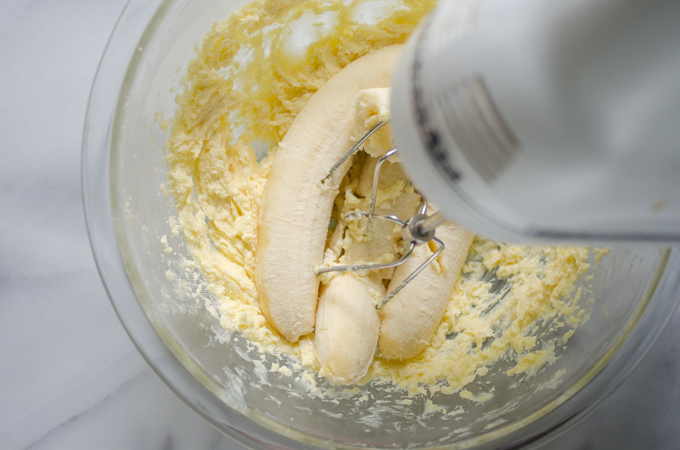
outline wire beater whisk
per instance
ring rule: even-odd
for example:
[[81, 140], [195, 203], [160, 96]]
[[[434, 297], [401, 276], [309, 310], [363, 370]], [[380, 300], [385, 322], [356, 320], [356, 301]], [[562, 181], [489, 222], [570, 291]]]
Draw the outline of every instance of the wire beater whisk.
[[[393, 148], [380, 158], [375, 167], [371, 195], [370, 209], [367, 213], [363, 211], [347, 213], [341, 220], [344, 221], [364, 218], [368, 219], [366, 227], [370, 231], [374, 220], [384, 220], [396, 223], [402, 227], [401, 231], [402, 237], [408, 244], [408, 248], [399, 259], [391, 262], [344, 265], [336, 265], [318, 268], [314, 271], [317, 275], [330, 272], [367, 271], [401, 266], [412, 254], [416, 247], [431, 241], [436, 242], [437, 248], [430, 257], [419, 266], [397, 286], [378, 302], [376, 308], [380, 309], [395, 296], [420, 273], [441, 254], [445, 247], [444, 243], [435, 236], [435, 228], [447, 219], [438, 212], [428, 217], [427, 212], [427, 204], [423, 199], [418, 208], [418, 212], [405, 222], [393, 215], [376, 214], [375, 211], [377, 198], [378, 184], [381, 168], [388, 159], [397, 153], [397, 149]], [[380, 122], [370, 130], [354, 145], [347, 151], [339, 161], [334, 164], [322, 181], [324, 182], [349, 158], [356, 153], [366, 140], [388, 122]]]

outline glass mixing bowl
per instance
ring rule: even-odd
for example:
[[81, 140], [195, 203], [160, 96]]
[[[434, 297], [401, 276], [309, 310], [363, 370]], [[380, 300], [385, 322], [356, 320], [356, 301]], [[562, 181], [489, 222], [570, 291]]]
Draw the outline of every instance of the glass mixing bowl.
[[[496, 395], [486, 403], [474, 403], [457, 395], [433, 394], [432, 401], [452, 412], [461, 405], [466, 413], [453, 416], [427, 410], [425, 396], [416, 397], [406, 406], [399, 395], [386, 395], [378, 382], [359, 387], [360, 392], [335, 399], [312, 393], [293, 378], [268, 371], [275, 358], [252, 349], [238, 333], [226, 333], [205, 307], [203, 298], [210, 301], [210, 293], [199, 288], [201, 279], [191, 280], [193, 288], [180, 292], [165, 272], [190, 256], [181, 237], [172, 237], [168, 220], [176, 213], [173, 201], [161, 193], [166, 171], [162, 158], [166, 135], [157, 124], [157, 111], [167, 118], [172, 117], [178, 81], [194, 52], [194, 47], [214, 22], [246, 3], [241, 0], [133, 0], [126, 8], [109, 43], [98, 72], [90, 100], [83, 142], [83, 185], [88, 230], [99, 270], [119, 317], [144, 358], [177, 395], [215, 427], [245, 445], [255, 448], [344, 448], [365, 447], [388, 448], [492, 448], [542, 442], [581, 419], [619, 385], [641, 359], [665, 326], [677, 303], [680, 281], [680, 256], [677, 248], [667, 249], [649, 246], [616, 247], [590, 270], [588, 283], [597, 296], [588, 322], [580, 326], [554, 364], [545, 367], [535, 375], [521, 380], [492, 374], [507, 370], [507, 361], [492, 365], [485, 380], [491, 380]], [[161, 237], [176, 251], [166, 255]], [[467, 387], [474, 392], [478, 385]]]

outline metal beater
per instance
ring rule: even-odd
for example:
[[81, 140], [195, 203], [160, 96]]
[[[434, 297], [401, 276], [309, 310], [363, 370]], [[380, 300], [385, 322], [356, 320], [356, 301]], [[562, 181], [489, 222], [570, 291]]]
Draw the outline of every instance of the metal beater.
[[[383, 298], [379, 302], [376, 307], [379, 310], [398, 293], [432, 262], [439, 256], [445, 247], [444, 243], [435, 236], [435, 228], [447, 219], [438, 212], [427, 216], [427, 204], [423, 199], [418, 208], [418, 212], [405, 222], [393, 215], [376, 214], [375, 212], [378, 184], [381, 168], [385, 161], [397, 153], [397, 149], [393, 148], [380, 158], [374, 170], [370, 208], [369, 212], [352, 212], [345, 215], [342, 220], [367, 218], [367, 228], [371, 229], [373, 219], [392, 221], [402, 226], [401, 233], [402, 237], [408, 244], [408, 249], [399, 259], [391, 262], [348, 265], [337, 265], [326, 267], [321, 267], [315, 270], [316, 275], [330, 272], [367, 271], [395, 267], [404, 263], [411, 255], [416, 247], [431, 241], [436, 242], [437, 248], [435, 252], [396, 287]], [[357, 151], [367, 139], [388, 122], [384, 121], [379, 123], [370, 130], [354, 145], [345, 153], [341, 159], [332, 166], [322, 183], [326, 181], [345, 161]]]

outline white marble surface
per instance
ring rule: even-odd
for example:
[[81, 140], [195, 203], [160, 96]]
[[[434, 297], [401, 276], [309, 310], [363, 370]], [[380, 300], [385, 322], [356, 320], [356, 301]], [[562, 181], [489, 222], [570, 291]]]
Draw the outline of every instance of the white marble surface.
[[[0, 188], [0, 405], [0, 449], [242, 449], [210, 427], [172, 394], [144, 363], [117, 320], [98, 275], [90, 252], [81, 203], [80, 162], [81, 133], [89, 91], [99, 59], [126, 0], [1, 0], [0, 5]], [[633, 375], [589, 419], [551, 443], [545, 448], [680, 448], [680, 314], [675, 314], [668, 329]]]

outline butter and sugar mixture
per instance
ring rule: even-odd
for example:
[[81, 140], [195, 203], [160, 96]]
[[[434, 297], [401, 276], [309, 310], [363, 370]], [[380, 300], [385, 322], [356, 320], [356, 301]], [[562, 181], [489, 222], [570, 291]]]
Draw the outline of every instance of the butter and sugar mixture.
[[[290, 356], [312, 374], [321, 369], [312, 334], [290, 343], [268, 322], [262, 312], [255, 279], [258, 220], [264, 190], [279, 144], [310, 97], [329, 79], [347, 65], [374, 50], [403, 42], [432, 8], [434, 1], [387, 0], [373, 5], [362, 1], [301, 1], [283, 0], [254, 2], [215, 24], [198, 46], [196, 57], [190, 62], [167, 144], [168, 189], [177, 204], [176, 230], [183, 234], [195, 265], [199, 268], [215, 301], [209, 304], [225, 329], [238, 331], [265, 352]], [[574, 285], [588, 269], [589, 249], [576, 247], [529, 247], [499, 243], [475, 237], [440, 322], [426, 347], [413, 357], [400, 361], [374, 357], [359, 384], [380, 377], [413, 393], [425, 392], [436, 384], [436, 390], [466, 395], [465, 386], [486, 374], [486, 367], [504, 357], [513, 363], [506, 376], [532, 373], [552, 362], [578, 325], [588, 318], [587, 293]], [[355, 158], [342, 183], [326, 245], [326, 259], [362, 260], [367, 255], [376, 260], [393, 257], [399, 240], [385, 241], [385, 248], [362, 248], [361, 230], [351, 223], [344, 234], [332, 237], [342, 214], [355, 209], [366, 210], [376, 157], [369, 149]], [[396, 161], [386, 165], [378, 193], [378, 204], [383, 212], [403, 203], [408, 211], [421, 200]], [[556, 338], [545, 340], [535, 334], [539, 324], [551, 323]], [[375, 275], [376, 287], [389, 279]]]

